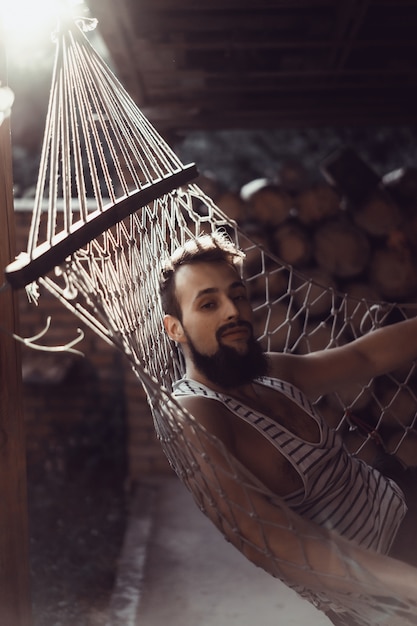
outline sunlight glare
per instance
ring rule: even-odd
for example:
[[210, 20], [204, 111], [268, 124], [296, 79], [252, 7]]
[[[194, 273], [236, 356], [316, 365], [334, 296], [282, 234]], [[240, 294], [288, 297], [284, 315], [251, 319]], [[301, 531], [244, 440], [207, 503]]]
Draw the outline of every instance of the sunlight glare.
[[46, 34], [51, 33], [56, 26], [58, 18], [64, 14], [72, 13], [75, 5], [82, 4], [83, 0], [0, 0], [0, 21], [6, 42], [10, 46], [15, 50], [19, 50], [22, 55], [39, 41], [44, 40]]

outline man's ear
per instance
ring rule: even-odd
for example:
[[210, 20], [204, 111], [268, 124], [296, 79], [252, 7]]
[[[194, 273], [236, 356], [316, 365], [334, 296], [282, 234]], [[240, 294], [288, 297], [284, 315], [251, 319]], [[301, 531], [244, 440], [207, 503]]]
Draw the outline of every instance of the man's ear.
[[181, 323], [177, 317], [168, 314], [164, 316], [163, 321], [166, 332], [171, 339], [176, 342], [185, 342], [186, 340], [185, 334]]

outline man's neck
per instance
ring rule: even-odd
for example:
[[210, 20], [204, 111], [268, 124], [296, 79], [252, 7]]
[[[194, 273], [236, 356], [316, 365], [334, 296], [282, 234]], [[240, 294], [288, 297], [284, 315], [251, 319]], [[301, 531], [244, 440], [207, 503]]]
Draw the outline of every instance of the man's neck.
[[249, 398], [256, 399], [257, 397], [256, 388], [254, 382], [247, 383], [241, 386], [229, 387], [223, 387], [215, 383], [208, 378], [201, 372], [194, 367], [190, 367], [186, 369], [185, 377], [195, 381], [217, 392], [244, 399], [245, 398]]

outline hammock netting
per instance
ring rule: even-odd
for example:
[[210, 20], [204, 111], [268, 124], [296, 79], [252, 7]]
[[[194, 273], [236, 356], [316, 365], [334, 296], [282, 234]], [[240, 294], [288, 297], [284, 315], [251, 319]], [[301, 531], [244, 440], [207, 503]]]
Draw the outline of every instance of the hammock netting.
[[[320, 285], [284, 263], [256, 243], [231, 220], [190, 179], [196, 174], [192, 166], [185, 167], [141, 112], [84, 35], [85, 21], [61, 25], [56, 37], [57, 51], [28, 250], [5, 270], [12, 287], [25, 286], [33, 294], [39, 286], [49, 291], [98, 335], [124, 353], [146, 392], [157, 434], [168, 460], [206, 515], [246, 557], [293, 588], [341, 625], [417, 624], [417, 571], [395, 560], [363, 551], [363, 560], [353, 560], [349, 544], [336, 536], [321, 537], [313, 526], [289, 510], [285, 504], [254, 479], [213, 436], [171, 396], [172, 382], [183, 374], [182, 357], [163, 330], [158, 288], [162, 260], [187, 239], [200, 234], [224, 229], [248, 257], [246, 279], [252, 294], [258, 335], [265, 348], [293, 352], [331, 348], [378, 327], [409, 316], [412, 307], [353, 298]], [[400, 455], [415, 432], [417, 404], [414, 363], [407, 368], [332, 398], [318, 398], [316, 403], [344, 438], [351, 452], [370, 461], [381, 448], [393, 455]], [[276, 513], [275, 519], [263, 518], [258, 498], [272, 500]], [[399, 418], [396, 407], [405, 403], [409, 410]]]

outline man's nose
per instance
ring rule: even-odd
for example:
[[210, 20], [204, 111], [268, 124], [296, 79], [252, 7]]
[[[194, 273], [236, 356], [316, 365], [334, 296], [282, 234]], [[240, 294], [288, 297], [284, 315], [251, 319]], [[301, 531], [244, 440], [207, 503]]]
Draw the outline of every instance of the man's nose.
[[224, 310], [225, 316], [228, 319], [238, 318], [239, 316], [239, 310], [235, 303], [232, 299], [228, 298], [227, 298], [225, 302], [225, 306]]

